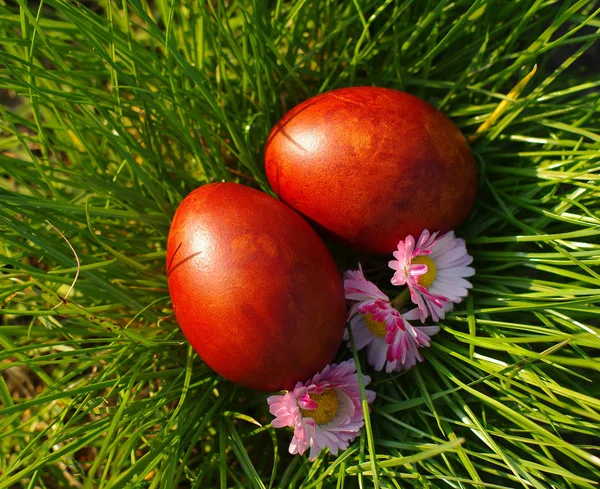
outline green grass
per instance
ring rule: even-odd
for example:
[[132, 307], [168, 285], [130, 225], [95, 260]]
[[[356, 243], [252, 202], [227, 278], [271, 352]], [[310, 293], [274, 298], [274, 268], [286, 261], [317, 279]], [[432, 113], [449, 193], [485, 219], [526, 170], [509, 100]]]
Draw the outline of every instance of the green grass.
[[[96, 2], [0, 0], [0, 315], [0, 488], [239, 488], [470, 487], [591, 488], [599, 481], [600, 400], [600, 228], [599, 5], [593, 1], [418, 0], [228, 1], [106, 0]], [[287, 454], [289, 432], [271, 429], [265, 396], [232, 385], [208, 369], [184, 341], [172, 314], [164, 270], [165, 246], [171, 215], [187, 192], [209, 181], [232, 180], [268, 190], [262, 164], [262, 148], [271, 127], [291, 106], [321, 91], [358, 84], [394, 87], [421, 96], [449, 114], [469, 137], [506, 101], [473, 145], [480, 172], [478, 203], [459, 233], [467, 238], [477, 271], [471, 296], [446, 319], [419, 367], [401, 375], [373, 375], [378, 398], [371, 410], [371, 426], [337, 459], [326, 454], [313, 463]], [[371, 260], [384, 284], [385, 264]], [[518, 85], [537, 64], [537, 70], [525, 87]]]

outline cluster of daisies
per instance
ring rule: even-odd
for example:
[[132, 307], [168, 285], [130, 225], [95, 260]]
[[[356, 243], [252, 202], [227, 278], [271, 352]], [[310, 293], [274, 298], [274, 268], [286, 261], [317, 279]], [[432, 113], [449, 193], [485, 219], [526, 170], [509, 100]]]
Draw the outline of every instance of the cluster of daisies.
[[[391, 283], [404, 289], [393, 301], [373, 283], [366, 278], [360, 265], [358, 270], [348, 270], [344, 275], [345, 296], [351, 306], [348, 314], [349, 326], [357, 349], [366, 348], [368, 364], [378, 371], [395, 372], [411, 368], [423, 360], [419, 350], [430, 345], [431, 336], [440, 331], [437, 325], [422, 325], [430, 318], [435, 323], [466, 297], [471, 284], [466, 278], [473, 275], [472, 258], [467, 252], [464, 240], [455, 237], [454, 231], [441, 235], [424, 230], [417, 241], [411, 236], [400, 242], [388, 265], [394, 272]], [[349, 360], [338, 364], [330, 364], [306, 383], [298, 382], [293, 390], [280, 395], [270, 396], [267, 401], [275, 418], [272, 423], [274, 428], [290, 427], [295, 430], [289, 448], [291, 454], [302, 454], [309, 449], [309, 460], [313, 460], [327, 447], [333, 455], [348, 448], [350, 442], [359, 434], [364, 422], [359, 381], [354, 360]], [[366, 390], [366, 400], [370, 403], [375, 399], [374, 391]], [[415, 307], [409, 308], [404, 305], [409, 296]], [[365, 375], [362, 384], [367, 385], [371, 379]], [[350, 346], [349, 335], [347, 331], [345, 338]]]

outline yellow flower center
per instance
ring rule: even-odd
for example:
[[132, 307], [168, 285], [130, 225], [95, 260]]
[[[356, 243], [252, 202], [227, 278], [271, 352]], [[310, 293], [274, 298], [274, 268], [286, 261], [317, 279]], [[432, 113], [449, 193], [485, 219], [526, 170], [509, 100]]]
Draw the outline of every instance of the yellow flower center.
[[375, 321], [370, 313], [364, 316], [364, 320], [367, 327], [371, 332], [374, 336], [381, 337], [385, 337], [386, 333], [386, 326], [385, 322]]
[[433, 260], [427, 256], [418, 256], [411, 261], [411, 264], [423, 264], [428, 267], [428, 271], [424, 274], [418, 277], [418, 284], [428, 289], [434, 282], [436, 278], [437, 270], [436, 266]]
[[317, 408], [313, 410], [299, 408], [303, 416], [313, 418], [315, 422], [321, 425], [326, 424], [334, 418], [338, 411], [338, 396], [334, 389], [329, 389], [320, 394], [310, 394], [310, 398], [317, 404]]

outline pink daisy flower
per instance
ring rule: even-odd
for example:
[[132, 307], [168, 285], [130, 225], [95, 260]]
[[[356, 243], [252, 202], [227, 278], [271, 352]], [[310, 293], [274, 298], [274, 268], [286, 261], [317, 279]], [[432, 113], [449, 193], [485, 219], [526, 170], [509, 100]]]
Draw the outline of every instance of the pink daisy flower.
[[472, 284], [464, 278], [474, 275], [475, 271], [470, 265], [473, 259], [467, 252], [464, 240], [456, 238], [453, 231], [449, 232], [438, 237], [438, 232], [431, 234], [425, 229], [416, 243], [412, 236], [407, 236], [406, 240], [398, 242], [398, 249], [392, 254], [396, 259], [389, 262], [389, 267], [395, 271], [391, 283], [397, 286], [408, 285], [412, 302], [416, 304], [420, 312], [420, 318], [422, 322], [430, 315], [435, 322], [445, 317], [445, 313], [449, 311], [466, 297]]
[[[411, 368], [418, 361], [423, 361], [418, 349], [422, 347], [429, 347], [430, 336], [440, 331], [438, 326], [413, 326], [407, 321], [419, 318], [418, 309], [414, 309], [403, 315], [393, 307], [389, 298], [376, 285], [365, 278], [362, 269], [359, 264], [359, 270], [347, 271], [344, 275], [344, 284], [346, 300], [356, 301], [349, 312], [350, 324], [357, 349], [367, 348], [367, 362], [379, 372], [385, 367], [386, 373]], [[344, 338], [349, 339], [347, 331]]]
[[[326, 446], [334, 456], [341, 450], [345, 450], [349, 444], [359, 434], [364, 421], [358, 377], [354, 360], [352, 359], [338, 364], [330, 364], [306, 383], [298, 382], [293, 390], [281, 395], [268, 396], [269, 411], [276, 417], [272, 423], [273, 428], [294, 427], [294, 434], [288, 450], [292, 454], [302, 454], [310, 448], [309, 460], [313, 461]], [[375, 395], [374, 391], [366, 390], [368, 403], [374, 402]], [[365, 385], [370, 382], [369, 376], [364, 376]]]

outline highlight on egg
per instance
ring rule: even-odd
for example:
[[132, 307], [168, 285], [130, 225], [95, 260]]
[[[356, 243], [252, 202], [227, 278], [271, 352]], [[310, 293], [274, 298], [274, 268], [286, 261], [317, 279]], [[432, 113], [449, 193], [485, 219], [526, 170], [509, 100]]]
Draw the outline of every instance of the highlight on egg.
[[215, 183], [202, 186], [191, 193], [181, 202], [172, 222], [167, 244], [167, 266], [168, 284], [176, 318], [185, 336], [204, 361], [225, 378], [250, 388], [265, 391], [293, 388], [296, 382], [306, 380], [331, 362], [341, 342], [345, 324], [346, 307], [341, 277], [332, 257], [322, 240], [306, 221], [285, 204], [259, 191], [235, 183]]
[[389, 253], [408, 235], [418, 236], [425, 229], [445, 232], [457, 228], [466, 218], [475, 202], [477, 182], [475, 161], [467, 141], [453, 122], [430, 104], [412, 95], [392, 89], [372, 87], [352, 87], [330, 91], [307, 100], [290, 110], [273, 128], [265, 146], [265, 166], [268, 179], [274, 191], [281, 199], [308, 219], [321, 231], [355, 248], [373, 252]]

